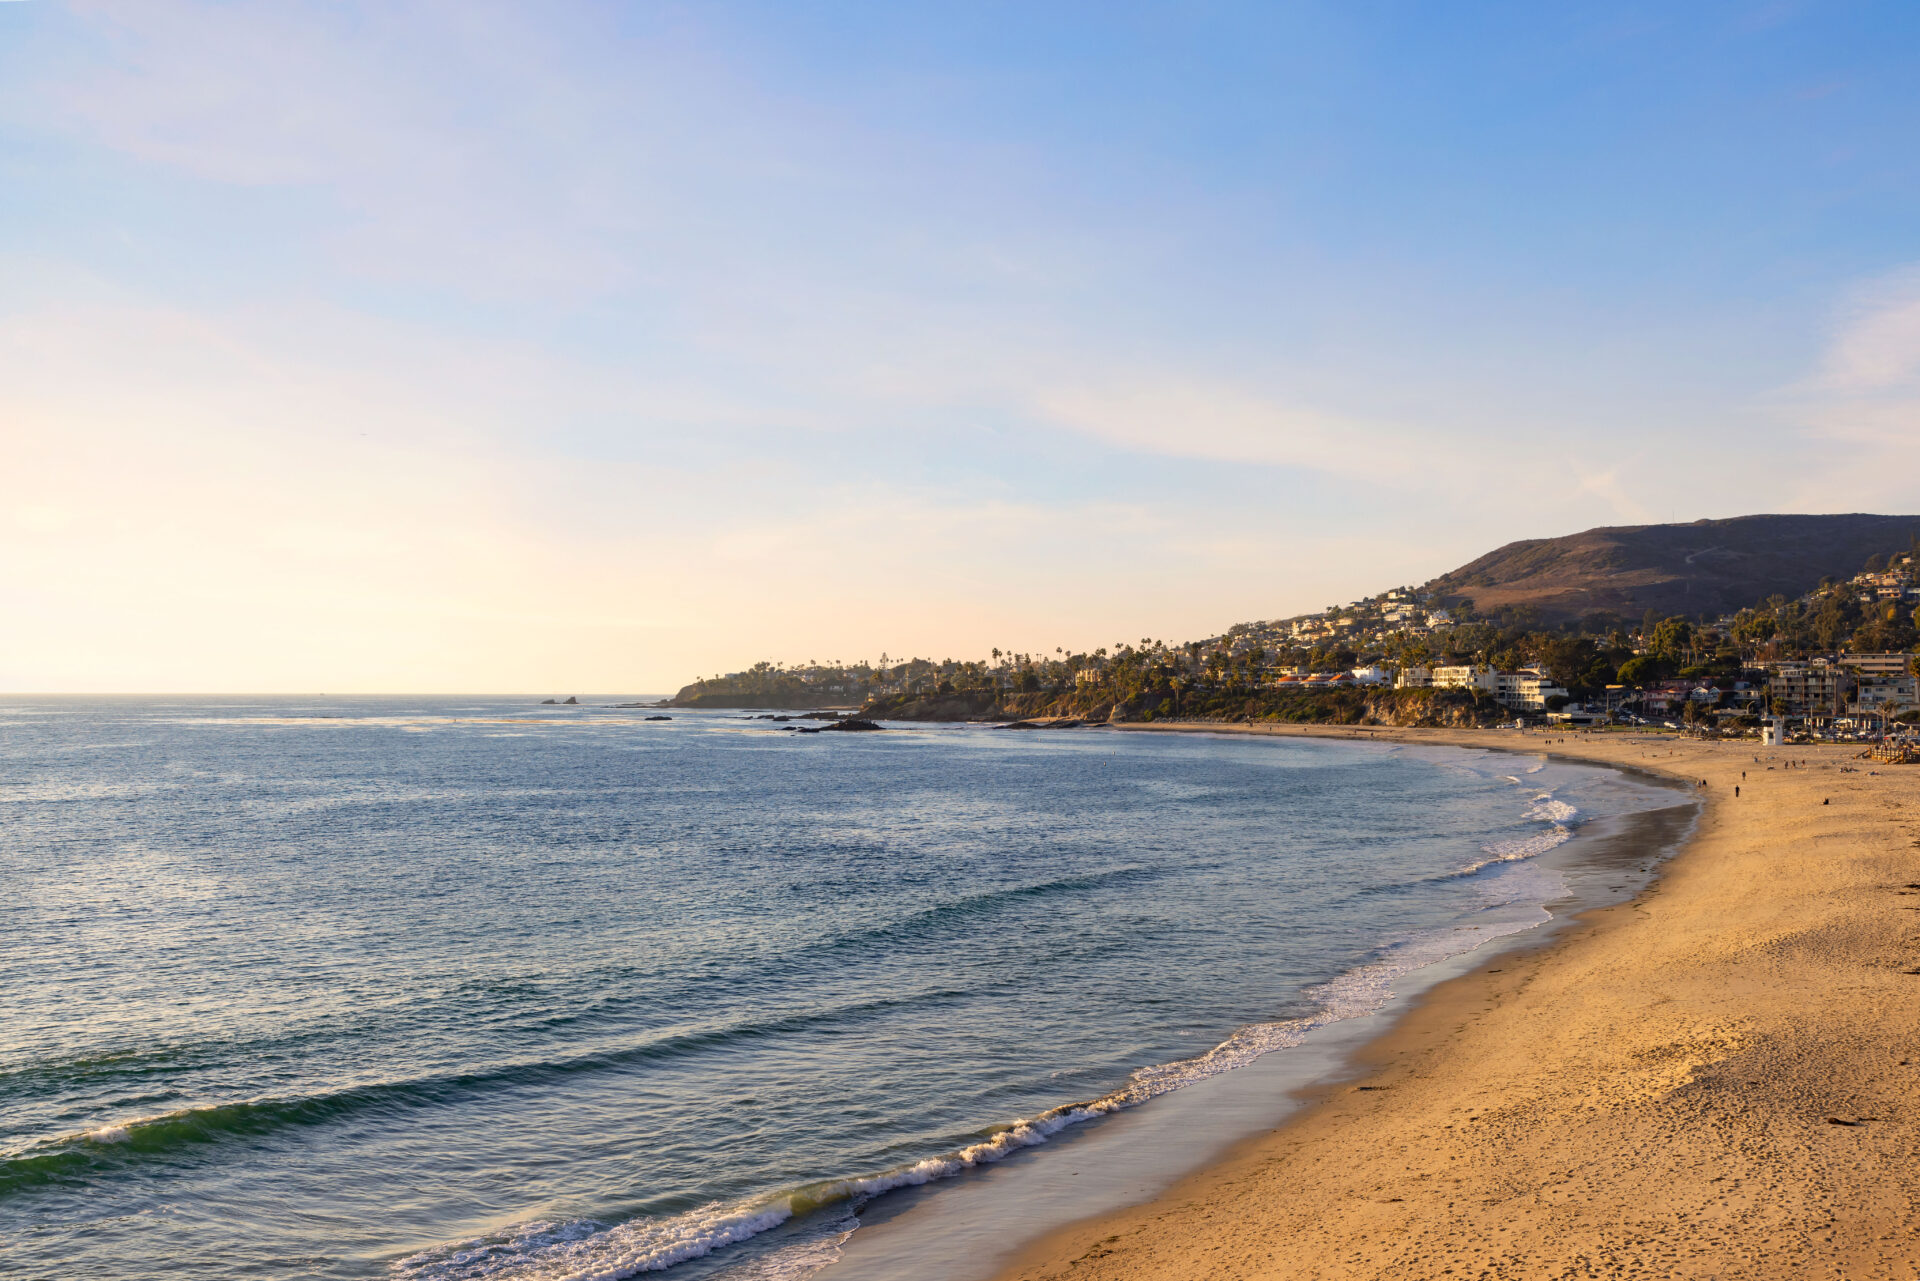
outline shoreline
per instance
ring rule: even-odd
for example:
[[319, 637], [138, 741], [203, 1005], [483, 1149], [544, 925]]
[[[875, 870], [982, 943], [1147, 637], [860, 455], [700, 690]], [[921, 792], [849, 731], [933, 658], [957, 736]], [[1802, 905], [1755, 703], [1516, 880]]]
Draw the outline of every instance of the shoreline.
[[[1223, 1277], [1775, 1276], [1824, 1266], [1838, 1276], [1910, 1276], [1920, 1256], [1920, 1210], [1904, 1176], [1920, 1157], [1920, 1023], [1911, 1011], [1920, 987], [1920, 942], [1895, 895], [1920, 878], [1919, 829], [1895, 817], [1920, 797], [1920, 774], [1855, 761], [1846, 747], [1760, 749], [1748, 742], [1697, 742], [1648, 732], [1570, 733], [1176, 723], [1127, 727], [1138, 732], [1243, 733], [1473, 747], [1539, 754], [1677, 781], [1708, 780], [1693, 832], [1630, 899], [1577, 913], [1547, 935], [1431, 987], [1353, 1056], [1353, 1073], [1305, 1091], [1305, 1107], [1142, 1203], [1060, 1226], [1017, 1252], [1000, 1281]], [[1810, 865], [1808, 847], [1832, 847], [1835, 856]]]
[[[1392, 1033], [1439, 988], [1488, 966], [1499, 966], [1550, 947], [1595, 910], [1629, 901], [1651, 883], [1663, 861], [1677, 853], [1699, 816], [1699, 798], [1693, 789], [1662, 772], [1558, 757], [1555, 763], [1615, 775], [1640, 788], [1644, 797], [1624, 811], [1578, 829], [1566, 843], [1534, 857], [1563, 881], [1560, 892], [1539, 904], [1541, 918], [1396, 977], [1384, 1006], [1332, 1020], [1311, 1031], [1304, 1042], [1220, 1076], [1153, 1100], [1150, 1108], [1106, 1118], [1097, 1130], [1060, 1136], [1055, 1142], [1001, 1166], [985, 1167], [964, 1183], [894, 1193], [861, 1212], [861, 1226], [819, 1278], [858, 1280], [916, 1273], [946, 1281], [984, 1281], [1066, 1226], [1096, 1221], [1144, 1202], [1233, 1156], [1245, 1144], [1295, 1119], [1338, 1084], [1356, 1079], [1372, 1046]], [[1537, 766], [1552, 754], [1542, 746], [1508, 744], [1504, 750]], [[1217, 731], [1216, 724], [1179, 724], [1187, 732]], [[1456, 745], [1429, 741], [1411, 746], [1444, 750]], [[1364, 742], [1372, 735], [1341, 733], [1329, 736]], [[1161, 733], [1176, 726], [1140, 726]]]

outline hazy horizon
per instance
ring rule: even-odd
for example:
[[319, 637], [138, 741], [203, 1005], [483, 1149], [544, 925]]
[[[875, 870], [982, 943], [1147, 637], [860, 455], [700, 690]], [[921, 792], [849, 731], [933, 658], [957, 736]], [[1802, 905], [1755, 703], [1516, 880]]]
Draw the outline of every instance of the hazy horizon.
[[658, 692], [752, 664], [1085, 649], [1150, 635], [1176, 641], [1432, 578], [1504, 543], [1596, 527], [1774, 512], [1920, 511], [1920, 87], [1911, 75], [1920, 11], [1892, 4], [1613, 5], [1580, 11], [1403, 5], [981, 6], [940, 14], [869, 5], [311, 4], [0, 2], [0, 419], [0, 689], [22, 694]]

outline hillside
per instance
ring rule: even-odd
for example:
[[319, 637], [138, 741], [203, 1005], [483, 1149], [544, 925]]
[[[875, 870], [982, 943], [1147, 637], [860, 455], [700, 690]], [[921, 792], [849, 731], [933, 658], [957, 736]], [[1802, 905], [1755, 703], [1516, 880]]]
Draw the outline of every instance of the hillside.
[[1565, 537], [1512, 542], [1428, 583], [1421, 591], [1452, 605], [1468, 599], [1478, 612], [1489, 613], [1515, 606], [1532, 606], [1543, 622], [1555, 622], [1607, 610], [1634, 620], [1650, 609], [1661, 615], [1709, 616], [1732, 612], [1778, 593], [1792, 598], [1815, 588], [1824, 576], [1844, 577], [1857, 571], [1869, 556], [1907, 550], [1920, 531], [1920, 516], [1843, 515], [1760, 515], [1677, 524], [1598, 528]]

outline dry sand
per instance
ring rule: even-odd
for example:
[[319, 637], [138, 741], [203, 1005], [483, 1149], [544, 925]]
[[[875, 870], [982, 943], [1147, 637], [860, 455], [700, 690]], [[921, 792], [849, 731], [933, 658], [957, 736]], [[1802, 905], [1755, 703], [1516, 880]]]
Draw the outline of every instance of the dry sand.
[[1639, 899], [1591, 913], [1550, 946], [1502, 959], [1439, 988], [1368, 1052], [1360, 1078], [1330, 1089], [1316, 1105], [1147, 1204], [1061, 1229], [1022, 1254], [1005, 1278], [1093, 1281], [1225, 1278], [1913, 1278], [1920, 1273], [1920, 814], [1920, 766], [1880, 766], [1839, 747], [1766, 749], [1616, 733], [1566, 736], [1501, 732], [1379, 731], [1373, 737], [1540, 750], [1707, 780], [1707, 803], [1694, 838]]

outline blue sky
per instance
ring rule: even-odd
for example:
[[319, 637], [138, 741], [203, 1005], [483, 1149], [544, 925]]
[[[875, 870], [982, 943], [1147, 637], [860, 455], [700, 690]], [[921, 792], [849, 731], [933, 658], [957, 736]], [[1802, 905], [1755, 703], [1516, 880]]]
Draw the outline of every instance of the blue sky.
[[753, 661], [1045, 648], [1196, 636], [1429, 577], [1503, 542], [1609, 524], [1770, 511], [1920, 510], [1919, 11], [1908, 5], [808, 5], [14, 3], [0, 11], [0, 465], [31, 481], [0, 497], [0, 587], [17, 603], [0, 650], [0, 689], [658, 689]]

